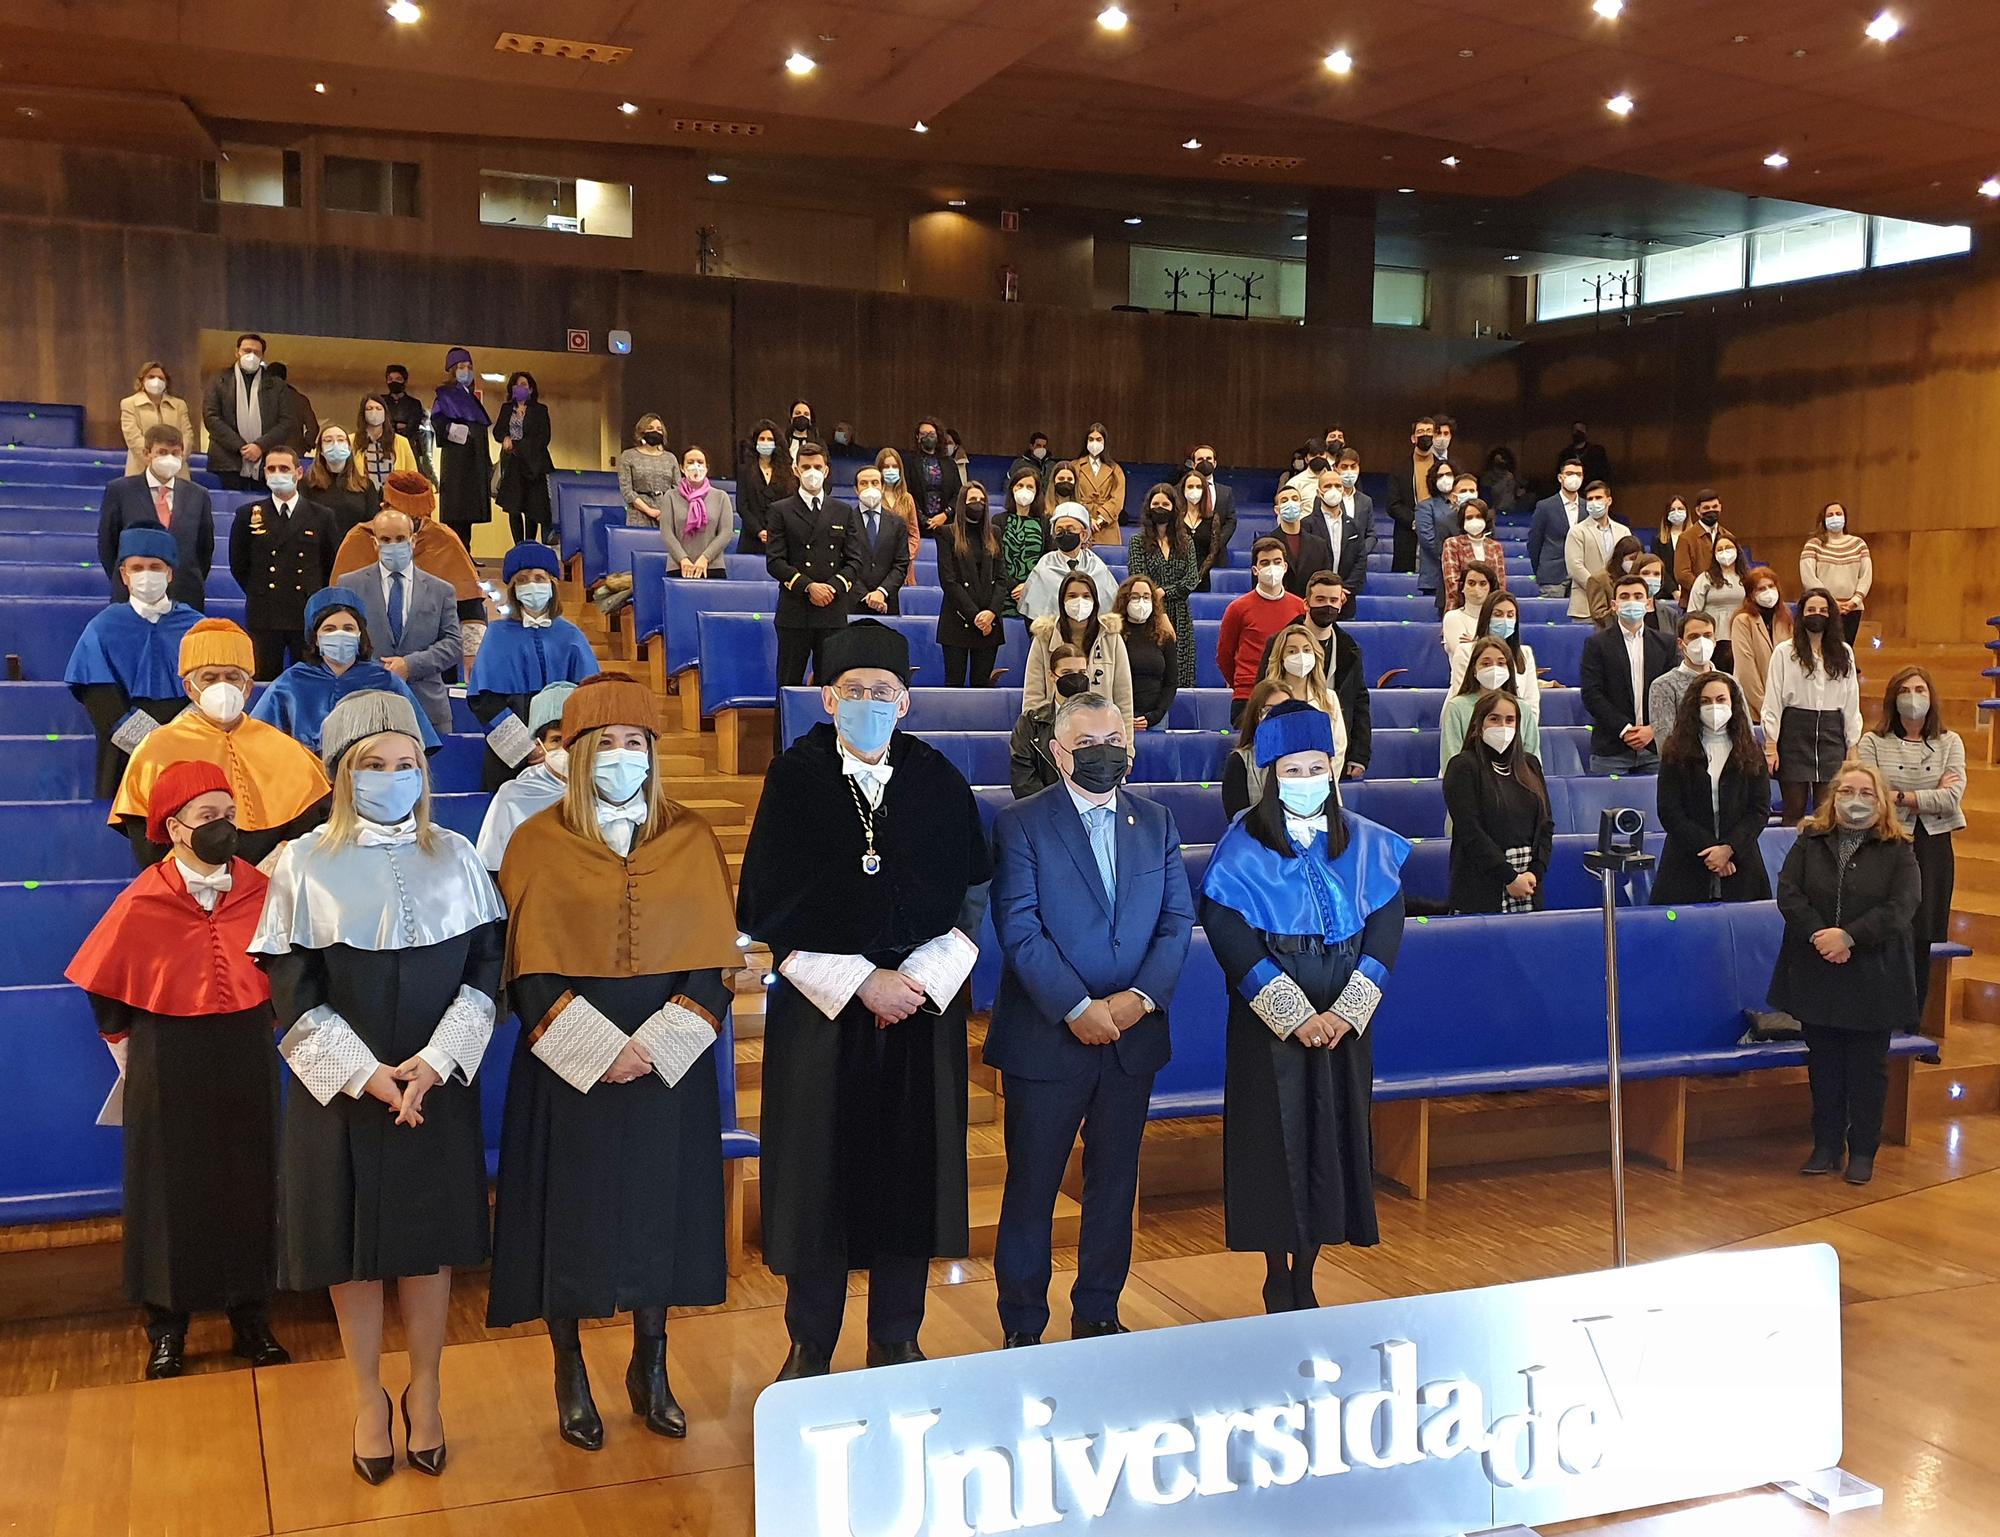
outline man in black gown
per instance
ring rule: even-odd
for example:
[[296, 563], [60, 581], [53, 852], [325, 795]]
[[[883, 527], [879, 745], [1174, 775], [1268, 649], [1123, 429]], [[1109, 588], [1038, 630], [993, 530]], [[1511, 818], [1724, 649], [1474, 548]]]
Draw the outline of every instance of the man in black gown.
[[765, 1260], [788, 1284], [786, 1318], [792, 1346], [779, 1380], [826, 1373], [840, 1333], [850, 1269], [870, 1270], [867, 1364], [872, 1367], [917, 1360], [929, 1260], [968, 1253], [966, 1000], [963, 992], [986, 902], [991, 862], [971, 790], [944, 755], [894, 727], [908, 711], [909, 648], [899, 632], [866, 618], [829, 634], [823, 646], [823, 704], [832, 717], [773, 759], [745, 855], [738, 900], [738, 926], [773, 952], [777, 973], [766, 1016], [762, 1167]]

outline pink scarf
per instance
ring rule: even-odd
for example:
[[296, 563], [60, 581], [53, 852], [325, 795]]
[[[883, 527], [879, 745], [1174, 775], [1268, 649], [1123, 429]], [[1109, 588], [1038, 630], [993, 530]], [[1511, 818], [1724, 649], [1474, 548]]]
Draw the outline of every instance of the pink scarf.
[[678, 488], [690, 507], [684, 531], [687, 536], [693, 536], [703, 531], [710, 520], [706, 508], [706, 497], [711, 483], [705, 478], [698, 484], [683, 478]]

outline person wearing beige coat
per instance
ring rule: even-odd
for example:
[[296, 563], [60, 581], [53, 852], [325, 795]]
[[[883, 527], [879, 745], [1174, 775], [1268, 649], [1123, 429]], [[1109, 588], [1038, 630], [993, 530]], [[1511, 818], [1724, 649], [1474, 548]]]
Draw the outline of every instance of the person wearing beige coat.
[[[186, 402], [170, 393], [172, 383], [164, 365], [156, 361], [146, 363], [138, 373], [134, 392], [120, 401], [120, 431], [128, 451], [125, 475], [141, 474], [146, 468], [145, 436], [149, 429], [158, 425], [172, 426], [180, 432], [185, 443], [192, 445], [198, 441]], [[184, 460], [180, 478], [189, 479], [190, 472]], [[149, 381], [158, 381], [150, 389]]]
[[1085, 657], [1089, 691], [1111, 700], [1125, 718], [1131, 741], [1133, 710], [1130, 666], [1122, 634], [1122, 618], [1106, 612], [1097, 618], [1095, 636], [1086, 650], [1075, 622], [1060, 625], [1057, 616], [1044, 616], [1030, 622], [1031, 641], [1023, 683], [1023, 709], [1030, 712], [1057, 701], [1048, 655], [1055, 646], [1066, 641], [1077, 646]]

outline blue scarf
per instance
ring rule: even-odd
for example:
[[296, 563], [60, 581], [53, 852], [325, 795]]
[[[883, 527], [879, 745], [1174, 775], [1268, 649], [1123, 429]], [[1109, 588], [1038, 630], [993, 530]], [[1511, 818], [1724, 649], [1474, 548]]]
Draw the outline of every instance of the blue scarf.
[[1240, 914], [1251, 928], [1268, 935], [1317, 938], [1329, 947], [1360, 933], [1369, 915], [1401, 895], [1400, 869], [1412, 850], [1409, 842], [1389, 829], [1350, 812], [1340, 811], [1348, 831], [1348, 845], [1339, 858], [1328, 862], [1324, 836], [1316, 834], [1308, 847], [1289, 860], [1257, 840], [1239, 816], [1216, 845], [1202, 886], [1205, 897]]

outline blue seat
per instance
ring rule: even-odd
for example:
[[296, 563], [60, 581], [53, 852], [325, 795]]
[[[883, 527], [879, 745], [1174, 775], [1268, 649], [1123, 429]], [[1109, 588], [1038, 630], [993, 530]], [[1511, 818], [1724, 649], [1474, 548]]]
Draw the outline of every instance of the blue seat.
[[1434, 760], [1431, 778], [1398, 780], [1369, 778], [1345, 783], [1339, 788], [1344, 806], [1409, 838], [1438, 838], [1445, 833], [1445, 814], [1441, 782], [1435, 777]]
[[[735, 708], [766, 707], [774, 704], [777, 650], [775, 630], [769, 618], [729, 612], [695, 610], [697, 640], [693, 662], [700, 668], [703, 711], [709, 713]], [[672, 634], [674, 603], [668, 602], [668, 655], [670, 667], [674, 660]], [[713, 584], [681, 584], [706, 588]]]
[[665, 550], [656, 547], [632, 552], [632, 615], [635, 638], [644, 644], [663, 634], [664, 608], [668, 558]]
[[66, 686], [59, 682], [0, 682], [0, 735], [82, 734], [92, 729], [87, 715]]
[[58, 881], [132, 877], [134, 868], [130, 845], [123, 833], [108, 824], [109, 802], [76, 799], [65, 801], [0, 801], [0, 881]]
[[43, 449], [76, 449], [84, 446], [85, 412], [83, 406], [77, 404], [6, 400], [0, 402], [0, 443]]
[[116, 1068], [102, 1044], [85, 994], [66, 985], [0, 987], [0, 1008], [6, 1011], [0, 1029], [0, 1081], [8, 1086], [6, 1114], [0, 1117], [0, 1222], [9, 1225], [71, 1220], [117, 1212], [121, 1203], [122, 1137], [116, 1128], [95, 1126], [95, 1117], [115, 1078]]
[[95, 790], [96, 741], [94, 735], [28, 735], [0, 736], [0, 800], [25, 801], [43, 800], [58, 801], [88, 798]]
[[[102, 598], [54, 598], [32, 603], [0, 603], [0, 654], [19, 657], [23, 677], [32, 681], [58, 681], [63, 677], [71, 653], [86, 624], [105, 607]], [[208, 615], [242, 622], [244, 610], [243, 600], [214, 599], [208, 603]]]
[[1657, 810], [1657, 777], [1649, 775], [1624, 775], [1620, 776], [1587, 776], [1566, 780], [1571, 825], [1565, 826], [1559, 818], [1556, 830], [1596, 835], [1603, 811], [1615, 807], [1634, 807], [1644, 812], [1647, 832], [1661, 831]]
[[[1186, 784], [1161, 784], [1133, 782], [1126, 786], [1131, 792], [1161, 804], [1173, 814], [1182, 843], [1215, 843], [1227, 826], [1218, 785]], [[993, 817], [998, 808], [1013, 802], [1011, 791], [1004, 787], [980, 787], [975, 790], [983, 824], [990, 833]]]
[[0, 884], [0, 975], [10, 985], [54, 985], [63, 981], [63, 972], [82, 943], [133, 873], [129, 856], [119, 877], [84, 880], [63, 880]]
[[617, 522], [623, 523], [623, 506], [619, 499], [617, 474], [611, 471], [580, 471], [558, 470], [549, 481], [552, 518], [556, 528], [561, 556], [565, 562], [582, 555], [585, 539], [582, 510], [585, 500], [596, 503], [619, 502]]
[[[663, 576], [660, 596], [666, 672], [671, 675], [698, 665], [700, 648], [697, 618], [702, 613], [746, 614], [754, 617], [768, 631], [778, 598], [778, 583], [770, 580], [732, 580], [695, 582], [667, 581]], [[713, 679], [705, 675], [703, 681], [704, 694], [713, 694]], [[772, 644], [773, 674], [775, 669], [775, 643]]]
[[443, 738], [440, 748], [430, 759], [429, 764], [434, 794], [444, 794], [479, 791], [486, 744], [485, 735], [474, 732], [449, 734]]
[[0, 527], [0, 562], [76, 566], [96, 564], [97, 546], [93, 519], [93, 531], [47, 533], [11, 527]]
[[436, 824], [450, 829], [475, 842], [491, 800], [490, 794], [476, 791], [434, 793], [432, 799], [432, 818]]
[[950, 760], [972, 786], [1007, 786], [1010, 781], [1009, 739], [1005, 734], [984, 732], [933, 731], [924, 733], [924, 740]]

